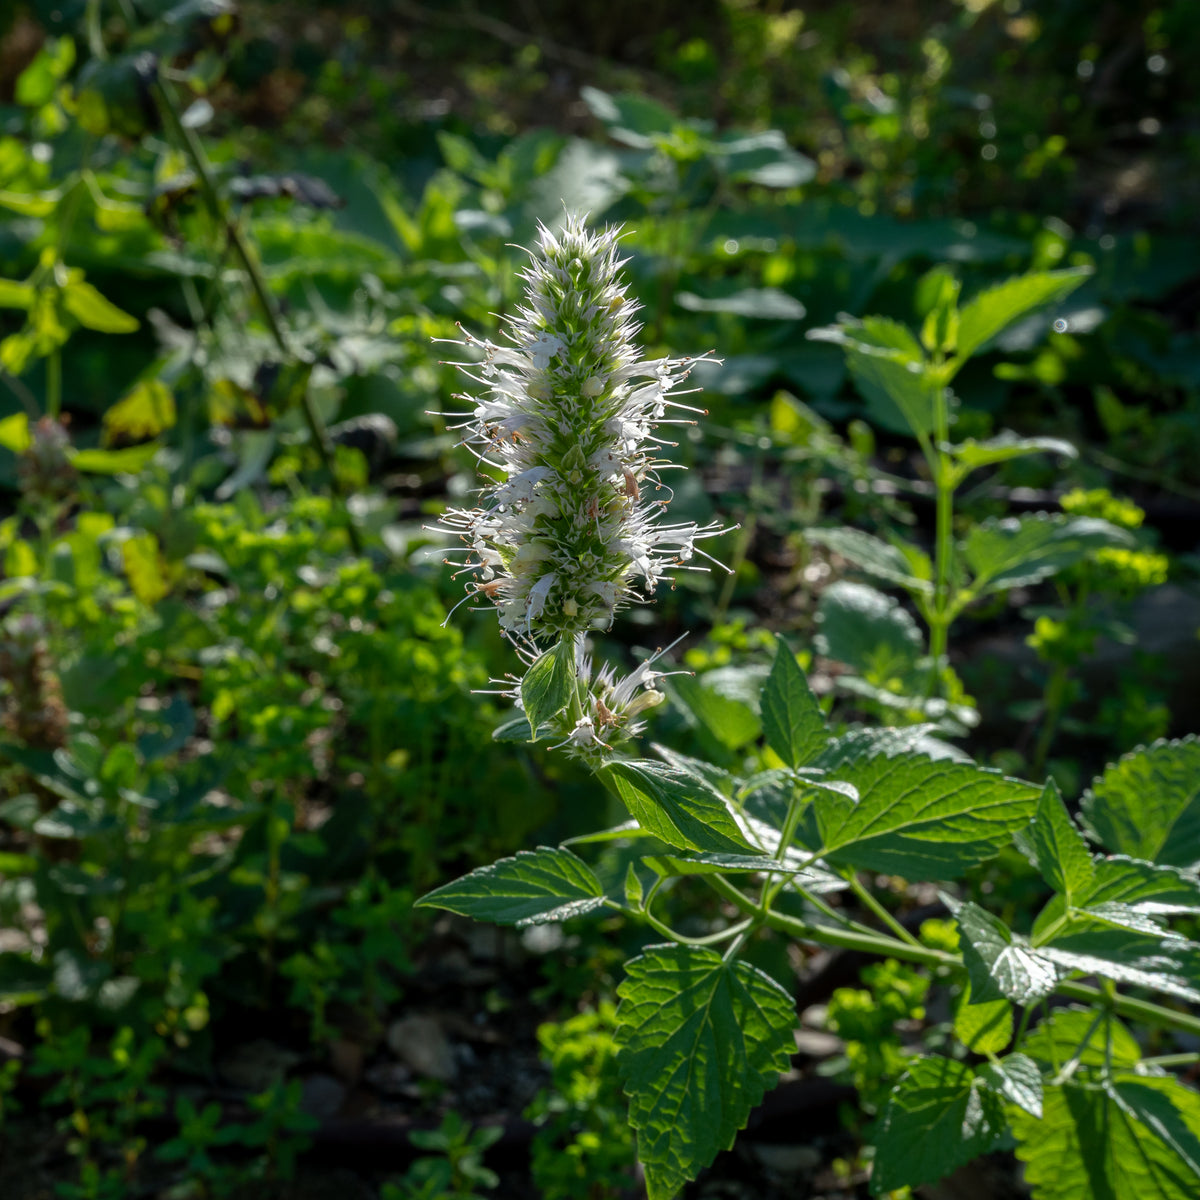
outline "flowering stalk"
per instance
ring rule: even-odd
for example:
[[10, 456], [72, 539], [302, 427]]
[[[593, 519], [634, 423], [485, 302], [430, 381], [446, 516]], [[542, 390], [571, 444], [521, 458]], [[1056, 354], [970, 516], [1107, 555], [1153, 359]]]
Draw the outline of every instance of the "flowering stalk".
[[627, 296], [618, 256], [619, 228], [591, 234], [580, 216], [569, 214], [558, 233], [539, 225], [539, 248], [522, 274], [527, 296], [505, 331], [512, 346], [499, 346], [465, 332], [463, 343], [483, 353], [483, 361], [454, 364], [488, 391], [483, 397], [460, 396], [474, 406], [455, 429], [491, 476], [475, 508], [449, 510], [441, 527], [460, 536], [466, 547], [467, 599], [486, 597], [497, 607], [501, 626], [531, 667], [513, 693], [526, 709], [533, 733], [546, 721], [576, 750], [607, 751], [606, 732], [627, 732], [636, 712], [660, 699], [650, 661], [619, 685], [608, 671], [593, 679], [582, 649], [587, 630], [609, 627], [621, 606], [650, 598], [661, 580], [705, 553], [695, 543], [726, 531], [716, 524], [669, 523], [663, 519], [671, 491], [659, 478], [660, 425], [694, 423], [693, 417], [667, 417], [669, 410], [703, 413], [670, 398], [698, 359], [644, 360], [636, 343], [638, 305]]

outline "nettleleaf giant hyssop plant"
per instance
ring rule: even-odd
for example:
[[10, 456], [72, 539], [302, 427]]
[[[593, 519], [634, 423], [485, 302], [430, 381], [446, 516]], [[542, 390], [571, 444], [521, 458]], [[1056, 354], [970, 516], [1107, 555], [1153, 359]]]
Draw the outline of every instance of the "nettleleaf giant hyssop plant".
[[[790, 1061], [797, 1013], [785, 988], [738, 956], [765, 933], [900, 959], [926, 967], [956, 994], [955, 1041], [947, 1056], [913, 1056], [875, 1123], [874, 1192], [932, 1181], [985, 1151], [1014, 1142], [1037, 1198], [1192, 1197], [1200, 1186], [1200, 1096], [1168, 1072], [1193, 1054], [1146, 1057], [1124, 1022], [1200, 1034], [1200, 1020], [1178, 1006], [1200, 1000], [1200, 947], [1168, 927], [1173, 915], [1200, 913], [1200, 741], [1158, 742], [1109, 767], [1083, 796], [1081, 830], [1057, 792], [982, 768], [922, 728], [831, 732], [793, 653], [781, 639], [756, 712], [764, 737], [756, 770], [743, 777], [657, 746], [658, 759], [632, 758], [619, 747], [637, 732], [639, 712], [659, 699], [652, 662], [619, 683], [608, 669], [593, 674], [584, 652], [586, 634], [693, 556], [698, 538], [718, 531], [665, 523], [654, 446], [686, 362], [643, 362], [634, 348], [633, 308], [618, 275], [617, 230], [593, 235], [573, 216], [558, 233], [545, 230], [526, 276], [528, 300], [510, 327], [511, 349], [466, 337], [484, 361], [463, 367], [490, 389], [464, 417], [465, 440], [501, 478], [488, 480], [480, 506], [444, 518], [465, 542], [468, 597], [493, 601], [528, 670], [507, 689], [523, 711], [526, 737], [552, 739], [586, 759], [634, 820], [575, 845], [621, 836], [640, 851], [615, 895], [575, 851], [561, 846], [520, 853], [438, 889], [419, 902], [476, 918], [521, 926], [610, 910], [647, 924], [663, 938], [627, 964], [617, 1019], [620, 1066], [651, 1200], [668, 1200], [727, 1146]], [[957, 951], [924, 944], [893, 918], [871, 889], [890, 876], [947, 887], [1015, 842], [1054, 892], [1027, 934], [1011, 930], [997, 915], [945, 893], [957, 923]], [[725, 903], [723, 921], [706, 936], [684, 936], [664, 921], [662, 899], [682, 876], [695, 876]], [[1071, 1004], [1034, 1023], [1035, 1008], [1054, 994]]]

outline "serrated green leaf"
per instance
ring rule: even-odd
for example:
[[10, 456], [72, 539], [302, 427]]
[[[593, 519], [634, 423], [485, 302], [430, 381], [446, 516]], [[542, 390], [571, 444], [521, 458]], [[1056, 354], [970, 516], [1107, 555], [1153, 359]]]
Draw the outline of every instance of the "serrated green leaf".
[[1069, 908], [1061, 895], [1055, 895], [1045, 906], [1035, 921], [1030, 937], [1034, 945], [1052, 941], [1056, 931], [1072, 921], [1091, 918], [1108, 926], [1116, 926], [1158, 938], [1163, 935], [1165, 926], [1161, 916], [1143, 911], [1135, 906], [1118, 902], [1084, 903]]
[[933, 1182], [994, 1147], [1007, 1132], [1002, 1100], [978, 1080], [968, 1066], [952, 1059], [924, 1057], [913, 1062], [890, 1095], [878, 1127], [875, 1162], [870, 1182], [873, 1195], [904, 1187]]
[[775, 659], [761, 698], [762, 724], [768, 746], [790, 767], [803, 766], [816, 756], [829, 740], [824, 716], [792, 652], [783, 639], [778, 637]]
[[1057, 271], [1034, 273], [1008, 280], [977, 295], [960, 310], [957, 343], [958, 362], [962, 362], [976, 350], [1023, 316], [1047, 304], [1063, 299], [1078, 287], [1092, 272], [1090, 266]]
[[522, 712], [503, 721], [492, 733], [493, 740], [500, 742], [527, 742], [535, 740], [528, 719]]
[[139, 327], [139, 321], [108, 300], [92, 285], [80, 279], [67, 284], [63, 291], [63, 302], [66, 309], [86, 328], [99, 332], [116, 334], [135, 332]]
[[973, 1002], [968, 979], [967, 987], [955, 1013], [954, 1032], [959, 1041], [970, 1050], [979, 1054], [997, 1054], [1006, 1048], [1012, 1039], [1013, 1031], [1013, 1007], [1007, 999]]
[[[1012, 1128], [1017, 1141], [1017, 1157], [1026, 1164], [1025, 1177], [1037, 1200], [1193, 1200], [1200, 1190], [1200, 1179], [1187, 1161], [1150, 1126], [1142, 1122], [1111, 1086], [1073, 1079], [1059, 1087], [1047, 1087], [1040, 1121], [1016, 1109], [1010, 1110]], [[1193, 1137], [1200, 1126], [1200, 1117], [1190, 1107], [1177, 1118]], [[1170, 1081], [1138, 1080], [1151, 1086]]]
[[847, 764], [838, 771], [839, 778], [856, 786], [860, 797], [857, 806], [822, 791], [813, 802], [823, 843], [821, 855], [832, 864], [900, 874], [908, 880], [947, 879], [994, 856], [1031, 817], [1038, 791], [1033, 785], [964, 763], [946, 760], [933, 761], [920, 754], [906, 753], [890, 757], [880, 756]]
[[921, 329], [921, 343], [931, 353], [953, 354], [956, 348], [958, 323], [957, 299], [961, 284], [947, 272], [936, 270], [927, 274], [918, 285], [918, 294], [915, 298], [917, 310], [924, 313]]
[[1084, 794], [1081, 807], [1087, 824], [1108, 849], [1154, 863], [1184, 867], [1200, 864], [1200, 740], [1194, 735], [1180, 740], [1156, 742], [1132, 752], [1108, 767]]
[[641, 911], [644, 904], [644, 893], [642, 884], [635, 864], [631, 861], [627, 867], [624, 883], [624, 892], [626, 904], [636, 911]]
[[719, 954], [703, 948], [666, 945], [651, 947], [626, 965], [627, 976], [617, 990], [621, 1001], [617, 1013], [618, 1065], [629, 1101], [629, 1121], [637, 1133], [638, 1155], [645, 1168], [649, 1200], [669, 1200], [722, 1150], [730, 1147], [752, 1110], [790, 1064], [796, 1011], [792, 997], [768, 976], [743, 962], [724, 962]]
[[575, 651], [573, 641], [565, 637], [540, 656], [530, 667], [520, 685], [522, 705], [532, 730], [537, 730], [541, 725], [555, 716], [570, 703], [576, 684]]
[[1023, 1006], [1049, 995], [1057, 981], [1058, 972], [1054, 965], [1031, 948], [996, 917], [971, 902], [964, 902], [955, 913], [960, 935], [960, 948], [970, 981], [972, 994], [977, 1002], [1005, 998]]
[[1055, 783], [1052, 779], [1047, 782], [1040, 800], [1032, 831], [1038, 866], [1046, 882], [1064, 897], [1068, 904], [1075, 903], [1092, 885], [1094, 874], [1091, 854], [1082, 836], [1070, 818]]
[[1077, 1006], [1057, 1010], [1024, 1038], [1021, 1048], [1023, 1052], [1055, 1071], [1077, 1056], [1082, 1066], [1103, 1066], [1109, 1053], [1114, 1067], [1132, 1067], [1140, 1061], [1141, 1051], [1135, 1038], [1119, 1019], [1111, 1016], [1096, 1022], [1096, 1010]]
[[924, 724], [897, 728], [887, 727], [865, 727], [853, 728], [833, 739], [814, 761], [813, 765], [832, 773], [851, 762], [881, 754], [889, 756], [904, 752], [919, 753], [932, 760], [973, 761], [960, 748], [933, 736], [936, 725]]
[[818, 606], [818, 631], [813, 644], [819, 654], [851, 666], [856, 672], [884, 678], [907, 673], [924, 651], [924, 640], [914, 619], [894, 598], [866, 585], [840, 581], [824, 590]]
[[848, 368], [860, 393], [866, 402], [868, 416], [873, 424], [894, 432], [921, 436], [930, 434], [935, 430], [937, 401], [943, 386], [928, 375], [923, 362], [915, 361], [903, 352], [870, 346], [854, 340], [845, 344]]
[[927, 272], [917, 281], [913, 296], [913, 305], [916, 315], [921, 318], [925, 318], [940, 309], [955, 308], [961, 285], [950, 267], [941, 264]]
[[725, 795], [730, 795], [734, 784], [734, 777], [723, 768], [704, 760], [681, 753], [659, 743], [652, 743], [652, 749], [669, 766], [690, 776], [694, 776], [706, 782], [708, 786]]
[[1131, 548], [1135, 541], [1129, 532], [1099, 518], [1083, 517], [1059, 517], [1040, 513], [1029, 517], [986, 520], [973, 528], [961, 544], [962, 555], [973, 575], [972, 590], [979, 595], [1035, 583], [1079, 563], [1101, 548]]
[[872, 348], [897, 352], [902, 358], [914, 362], [923, 362], [925, 356], [919, 341], [907, 326], [890, 318], [873, 315], [844, 324], [841, 328], [843, 333], [842, 344], [857, 344]]
[[1036, 1118], [1041, 1118], [1043, 1103], [1043, 1085], [1042, 1074], [1036, 1063], [1024, 1053], [1015, 1053], [995, 1063], [987, 1063], [980, 1066], [977, 1072], [979, 1077], [1005, 1099]]
[[806, 531], [805, 536], [809, 542], [823, 546], [842, 556], [873, 577], [902, 586], [911, 592], [932, 594], [932, 564], [927, 555], [916, 546], [897, 546], [859, 530], [843, 526], [827, 528], [814, 528]]
[[1168, 993], [1200, 1003], [1200, 947], [1175, 934], [1164, 932], [1148, 918], [1114, 905], [1109, 913], [1094, 907], [1067, 917], [1055, 927], [1052, 934], [1038, 936], [1038, 925], [1034, 931], [1034, 943], [1039, 954], [1065, 968], [1102, 975], [1117, 981]]
[[566, 839], [561, 843], [563, 846], [597, 844], [613, 841], [653, 840], [653, 835], [640, 828], [635, 820], [630, 819], [610, 828], [576, 836]]
[[995, 437], [981, 441], [971, 439], [946, 447], [958, 466], [966, 473], [990, 465], [1038, 453], [1051, 453], [1067, 459], [1078, 458], [1078, 451], [1072, 443], [1060, 439], [1045, 437], [1022, 438], [1010, 431], [1005, 431]]
[[1149, 1129], [1181, 1158], [1200, 1183], [1200, 1095], [1173, 1079], [1140, 1077], [1126, 1074], [1114, 1077], [1112, 1090], [1117, 1099], [1132, 1116]]
[[522, 926], [563, 920], [592, 911], [604, 904], [603, 890], [591, 868], [568, 850], [540, 846], [536, 851], [520, 851], [517, 855], [478, 869], [425, 895], [416, 901], [417, 907], [437, 907], [479, 920]]
[[1097, 861], [1092, 886], [1080, 902], [1085, 906], [1121, 903], [1140, 913], [1164, 915], [1180, 913], [1200, 914], [1200, 880], [1178, 868], [1157, 865], [1125, 856], [1111, 856]]
[[750, 852], [754, 850], [739, 829], [723, 796], [701, 777], [675, 767], [646, 760], [610, 763], [598, 772], [599, 777], [616, 793], [642, 827], [672, 846], [704, 852]]

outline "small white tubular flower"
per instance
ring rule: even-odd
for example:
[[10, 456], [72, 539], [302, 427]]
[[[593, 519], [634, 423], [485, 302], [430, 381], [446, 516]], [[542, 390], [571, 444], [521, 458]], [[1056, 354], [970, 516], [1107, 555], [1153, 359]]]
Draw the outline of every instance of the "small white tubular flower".
[[[567, 215], [564, 228], [554, 234], [540, 226], [539, 246], [522, 274], [527, 296], [505, 331], [513, 347], [499, 347], [464, 332], [465, 344], [483, 354], [483, 363], [457, 363], [468, 377], [489, 389], [463, 418], [463, 441], [483, 462], [504, 476], [483, 486], [479, 507], [447, 511], [440, 525], [460, 536], [468, 549], [463, 571], [474, 575], [467, 596], [482, 595], [496, 603], [502, 629], [538, 645], [610, 626], [619, 607], [652, 594], [660, 581], [694, 558], [696, 541], [726, 531], [717, 525], [663, 523], [669, 490], [657, 478], [658, 427], [675, 408], [688, 423], [698, 411], [671, 399], [696, 359], [644, 360], [635, 344], [637, 304], [627, 297], [618, 259], [619, 229], [590, 233], [579, 215]], [[592, 715], [591, 735], [585, 724], [574, 734], [573, 744], [604, 737], [604, 720]]]

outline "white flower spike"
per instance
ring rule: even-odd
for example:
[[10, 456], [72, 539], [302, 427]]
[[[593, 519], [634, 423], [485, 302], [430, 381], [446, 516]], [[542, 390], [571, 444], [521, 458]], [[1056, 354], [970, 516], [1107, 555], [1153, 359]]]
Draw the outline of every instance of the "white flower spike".
[[[498, 346], [464, 332], [464, 343], [483, 353], [483, 363], [457, 363], [466, 375], [489, 390], [463, 417], [463, 441], [483, 464], [499, 470], [504, 477], [483, 487], [479, 507], [447, 511], [441, 528], [459, 535], [467, 546], [468, 598], [483, 596], [496, 604], [503, 631], [537, 645], [609, 627], [618, 608], [652, 594], [660, 581], [693, 559], [697, 541], [726, 531], [717, 525], [669, 524], [662, 521], [670, 493], [657, 476], [658, 427], [665, 423], [692, 423], [692, 418], [666, 420], [669, 411], [699, 412], [672, 399], [697, 359], [644, 360], [635, 344], [637, 303], [627, 297], [618, 259], [619, 228], [591, 234], [580, 216], [568, 214], [560, 232], [539, 226], [539, 245], [523, 275], [527, 296], [505, 332], [513, 347]], [[585, 725], [573, 735], [577, 743], [590, 737]]]

